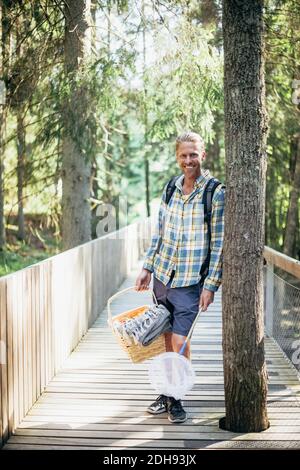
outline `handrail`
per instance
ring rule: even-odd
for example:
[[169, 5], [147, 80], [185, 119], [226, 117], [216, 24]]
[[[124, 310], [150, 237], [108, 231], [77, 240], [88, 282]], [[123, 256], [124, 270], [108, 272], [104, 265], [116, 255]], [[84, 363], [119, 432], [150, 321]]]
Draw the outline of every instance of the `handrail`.
[[279, 268], [300, 279], [300, 261], [294, 259], [269, 247], [265, 245], [263, 254], [266, 261], [271, 264]]

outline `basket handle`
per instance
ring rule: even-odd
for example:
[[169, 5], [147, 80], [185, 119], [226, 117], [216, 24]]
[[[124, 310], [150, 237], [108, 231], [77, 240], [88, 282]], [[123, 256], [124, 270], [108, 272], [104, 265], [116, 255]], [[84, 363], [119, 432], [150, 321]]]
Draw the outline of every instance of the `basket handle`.
[[[118, 292], [109, 298], [107, 302], [108, 323], [110, 326], [112, 321], [111, 304], [112, 300], [113, 300], [120, 295], [130, 290], [136, 290], [136, 286], [132, 286], [127, 288], [126, 288]], [[151, 289], [146, 289], [151, 291], [155, 301], [156, 305], [158, 305], [157, 299], [153, 290]], [[141, 291], [142, 293], [143, 291], [143, 290]], [[140, 291], [136, 291], [139, 292], [141, 292]]]

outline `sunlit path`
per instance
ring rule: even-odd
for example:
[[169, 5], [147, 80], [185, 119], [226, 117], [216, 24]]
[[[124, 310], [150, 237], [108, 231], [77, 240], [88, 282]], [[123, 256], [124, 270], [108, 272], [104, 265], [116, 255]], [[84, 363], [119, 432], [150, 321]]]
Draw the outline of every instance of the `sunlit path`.
[[[272, 340], [266, 339], [266, 353], [269, 376], [269, 387], [268, 408], [271, 425], [270, 429], [262, 433], [238, 434], [222, 431], [218, 428], [218, 419], [224, 415], [224, 402], [221, 333], [221, 292], [209, 310], [203, 314], [194, 332], [192, 350], [193, 363], [197, 374], [197, 383], [183, 402], [190, 418], [182, 425], [171, 425], [165, 415], [154, 417], [145, 412], [146, 407], [157, 395], [151, 390], [147, 375], [147, 363], [133, 364], [119, 347], [106, 323], [106, 310], [103, 311], [65, 363], [61, 371], [51, 380], [46, 389], [10, 438], [4, 449], [52, 449], [125, 448], [129, 447], [150, 448], [300, 448], [300, 400], [300, 385], [295, 373]], [[118, 298], [113, 305], [114, 312], [119, 313], [148, 300], [149, 294], [133, 292]], [[138, 271], [137, 266], [119, 289], [133, 285]]]

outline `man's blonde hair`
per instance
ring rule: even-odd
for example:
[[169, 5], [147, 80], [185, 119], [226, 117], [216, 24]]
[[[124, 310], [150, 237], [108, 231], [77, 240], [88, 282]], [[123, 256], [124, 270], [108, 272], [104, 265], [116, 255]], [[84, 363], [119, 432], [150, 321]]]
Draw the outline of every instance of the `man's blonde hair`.
[[205, 144], [204, 146], [204, 141], [200, 135], [198, 133], [190, 131], [187, 131], [183, 133], [176, 138], [176, 153], [178, 149], [180, 144], [186, 142], [192, 142], [196, 143], [197, 142], [200, 144], [201, 150], [204, 150]]

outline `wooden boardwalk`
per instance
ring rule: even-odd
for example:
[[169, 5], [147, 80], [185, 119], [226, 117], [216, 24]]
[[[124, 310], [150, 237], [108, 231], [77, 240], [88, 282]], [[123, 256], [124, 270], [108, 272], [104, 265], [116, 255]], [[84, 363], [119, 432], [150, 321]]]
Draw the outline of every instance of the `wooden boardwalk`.
[[[295, 373], [271, 339], [266, 341], [267, 364], [270, 382], [269, 387], [268, 405], [271, 428], [262, 433], [238, 434], [223, 431], [218, 428], [218, 419], [224, 415], [224, 399], [221, 336], [221, 294], [217, 293], [215, 302], [199, 320], [193, 336], [192, 357], [197, 376], [196, 384], [183, 403], [189, 415], [188, 421], [180, 425], [170, 424], [165, 415], [151, 416], [145, 412], [147, 405], [156, 398], [155, 392], [151, 390], [147, 375], [147, 363], [133, 365], [124, 352], [119, 348], [106, 323], [106, 310], [102, 313], [71, 355], [58, 375], [54, 377], [5, 446], [3, 450], [26, 449], [116, 449], [134, 448], [161, 449], [277, 448], [300, 448], [300, 384]], [[114, 312], [119, 313], [140, 304], [147, 303], [150, 294], [132, 292], [120, 297], [113, 305]], [[122, 288], [134, 285], [137, 270], [123, 283]]]

